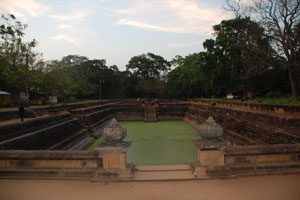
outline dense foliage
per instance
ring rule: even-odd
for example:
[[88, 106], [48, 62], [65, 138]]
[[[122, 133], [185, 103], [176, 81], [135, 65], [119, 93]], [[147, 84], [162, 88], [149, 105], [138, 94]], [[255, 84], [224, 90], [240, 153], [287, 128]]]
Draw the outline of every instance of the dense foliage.
[[214, 33], [217, 39], [208, 39], [203, 44], [206, 51], [189, 55], [184, 58], [178, 56], [172, 61], [176, 63], [177, 67], [168, 74], [168, 84], [171, 96], [178, 97], [222, 97], [228, 92], [232, 92], [240, 94], [250, 92], [260, 96], [270, 93], [277, 93], [286, 94], [289, 90], [288, 86], [287, 73], [283, 63], [276, 56], [268, 40], [263, 34], [263, 30], [257, 23], [253, 22], [248, 18], [235, 18], [235, 19], [223, 21], [219, 24], [214, 26]]

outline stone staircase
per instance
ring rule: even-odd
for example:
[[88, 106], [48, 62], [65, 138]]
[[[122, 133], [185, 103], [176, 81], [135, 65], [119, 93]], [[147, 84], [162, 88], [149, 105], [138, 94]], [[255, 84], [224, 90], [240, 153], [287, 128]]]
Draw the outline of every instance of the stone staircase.
[[156, 113], [156, 109], [154, 104], [146, 104], [145, 107], [144, 121], [147, 122], [156, 122], [157, 120]]
[[136, 170], [134, 174], [133, 180], [136, 181], [160, 181], [165, 180], [163, 181], [178, 180], [191, 180], [195, 179], [195, 177], [192, 173], [189, 165], [157, 165], [153, 166], [136, 166], [135, 169]]
[[83, 128], [78, 118], [74, 118], [70, 113], [62, 113], [60, 114], [36, 118], [22, 122], [18, 122], [13, 124], [4, 125], [0, 126], [0, 150], [63, 150], [78, 149], [76, 150], [84, 149], [87, 144], [93, 139], [88, 135], [88, 130]]

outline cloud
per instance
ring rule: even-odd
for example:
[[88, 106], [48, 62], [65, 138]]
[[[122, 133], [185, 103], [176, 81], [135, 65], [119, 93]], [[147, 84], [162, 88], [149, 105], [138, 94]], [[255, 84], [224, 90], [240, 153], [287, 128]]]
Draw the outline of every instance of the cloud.
[[69, 24], [62, 24], [58, 25], [58, 28], [63, 29], [69, 29], [73, 28], [73, 26]]
[[153, 24], [145, 23], [146, 22], [133, 21], [125, 19], [122, 19], [118, 21], [117, 24], [124, 25], [133, 26], [138, 28], [152, 30], [160, 32], [166, 32], [181, 33], [185, 33], [187, 32], [183, 29], [179, 28], [175, 28], [163, 26], [161, 26]]
[[89, 11], [73, 11], [73, 12], [68, 14], [62, 15], [50, 15], [50, 17], [56, 20], [61, 21], [71, 21], [80, 20], [85, 18], [92, 13]]
[[0, 10], [4, 11], [10, 14], [14, 14], [17, 17], [22, 19], [23, 20], [27, 20], [27, 17], [32, 16], [37, 16], [41, 14], [42, 14], [49, 9], [47, 5], [41, 3], [34, 0], [1, 0], [0, 3]]
[[221, 7], [211, 6], [206, 5], [196, 0], [154, 0], [150, 1], [144, 0], [134, 1], [130, 4], [122, 7], [114, 11], [115, 15], [119, 18], [115, 24], [130, 26], [143, 29], [163, 32], [180, 33], [205, 34], [210, 34], [212, 31], [212, 26], [218, 23], [223, 19], [227, 17], [226, 16]]
[[[49, 37], [51, 38], [49, 39], [60, 41], [64, 41], [77, 46], [81, 45], [78, 43], [81, 43], [85, 41], [85, 36], [89, 34], [90, 36], [92, 31], [85, 24], [83, 20], [93, 13], [93, 9], [90, 4], [91, 2], [79, 1], [70, 1], [73, 3], [61, 4], [58, 6], [63, 7], [67, 7], [63, 10], [67, 10], [66, 11], [62, 13], [58, 12], [55, 14], [53, 13], [48, 16], [53, 20], [54, 20], [54, 23], [58, 23], [57, 26], [59, 30], [56, 36]], [[82, 5], [85, 2], [86, 4]]]
[[168, 45], [169, 47], [174, 48], [180, 48], [194, 46], [201, 46], [203, 42], [204, 41], [194, 41], [196, 42], [184, 43], [173, 43]]
[[64, 34], [60, 34], [55, 36], [50, 37], [51, 40], [65, 41], [74, 45], [79, 46], [79, 45], [78, 41], [68, 35]]

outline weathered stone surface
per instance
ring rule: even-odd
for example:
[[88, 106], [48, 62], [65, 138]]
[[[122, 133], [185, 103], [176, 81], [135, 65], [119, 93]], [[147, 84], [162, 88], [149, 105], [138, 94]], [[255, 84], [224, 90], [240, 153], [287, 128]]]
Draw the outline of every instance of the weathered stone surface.
[[300, 118], [297, 116], [280, 115], [260, 112], [252, 112], [244, 110], [238, 110], [229, 108], [207, 105], [209, 104], [191, 103], [188, 107], [187, 112], [185, 116], [186, 120], [198, 127], [206, 120], [209, 114], [213, 116], [217, 123], [221, 124], [224, 129], [224, 137], [233, 143], [238, 145], [269, 144], [277, 144], [300, 143]]
[[50, 150], [59, 149], [68, 149], [73, 147], [71, 146], [77, 145], [78, 141], [82, 140], [83, 138], [88, 137], [88, 133], [86, 129], [82, 129], [80, 122], [77, 118], [70, 118], [72, 119], [67, 119], [60, 122], [60, 121], [55, 124], [48, 124], [46, 123], [42, 125], [46, 127], [30, 132], [26, 132], [18, 136], [14, 136], [11, 138], [4, 140], [0, 142], [0, 149], [7, 150], [43, 150], [52, 149]]
[[199, 127], [199, 131], [200, 135], [204, 138], [217, 138], [223, 135], [223, 129], [219, 124], [214, 121], [213, 117], [209, 116], [207, 120], [202, 124]]
[[0, 151], [0, 171], [4, 169], [10, 169], [14, 168], [19, 169], [36, 169], [38, 172], [38, 169], [82, 169], [94, 169], [98, 167], [97, 157], [96, 152], [86, 151]]
[[104, 128], [103, 133], [103, 138], [108, 142], [122, 142], [123, 140], [127, 135], [127, 130], [119, 124], [118, 124], [116, 119], [112, 119], [110, 123]]
[[196, 103], [200, 103], [210, 105], [213, 103], [216, 106], [227, 108], [239, 109], [252, 111], [259, 112], [264, 112], [280, 114], [287, 114], [300, 115], [300, 106], [284, 105], [274, 105], [257, 103], [237, 102], [232, 102], [217, 100], [202, 99], [200, 100], [193, 100], [190, 102]]
[[220, 150], [209, 150], [211, 151], [198, 150], [198, 156], [197, 154], [198, 161], [200, 161], [201, 166], [215, 167], [216, 166], [223, 166], [224, 164], [224, 151]]
[[73, 118], [70, 113], [66, 112], [55, 115], [42, 117], [41, 117], [33, 119], [23, 121], [23, 122], [20, 121], [13, 124], [1, 125], [0, 128], [0, 141], [2, 141], [26, 134], [27, 133], [42, 129], [58, 123], [64, 121], [68, 120], [72, 118]]
[[[155, 107], [156, 111], [156, 116], [158, 120], [162, 119], [166, 120], [167, 119], [182, 119], [184, 116], [187, 109], [187, 107], [188, 103], [183, 101], [158, 101], [156, 102], [157, 106]], [[119, 120], [143, 120], [145, 112], [142, 101], [125, 101], [119, 104], [115, 105], [114, 106], [114, 110], [116, 114], [116, 118]]]
[[126, 151], [129, 146], [130, 148], [131, 142], [129, 141], [123, 141], [127, 134], [127, 130], [117, 123], [117, 120], [113, 119], [103, 131], [103, 136], [105, 141], [100, 143], [96, 148], [97, 154], [102, 156], [103, 167], [96, 173], [96, 178], [101, 177], [112, 178], [110, 177], [118, 178], [122, 178], [126, 179], [128, 178], [132, 178], [133, 174], [133, 168], [128, 167], [126, 156]]
[[225, 150], [225, 149], [228, 145], [228, 141], [222, 138], [213, 138], [209, 139], [201, 139], [193, 140], [193, 144], [200, 150]]
[[108, 152], [103, 154], [103, 168], [106, 169], [125, 169], [126, 167], [126, 153], [124, 152]]

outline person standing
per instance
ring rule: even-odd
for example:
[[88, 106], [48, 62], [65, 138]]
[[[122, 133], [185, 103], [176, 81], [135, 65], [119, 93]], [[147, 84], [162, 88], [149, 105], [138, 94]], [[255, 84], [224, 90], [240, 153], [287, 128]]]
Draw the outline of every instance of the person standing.
[[24, 121], [24, 117], [25, 113], [24, 103], [22, 101], [19, 107], [19, 116], [20, 114], [21, 121]]

